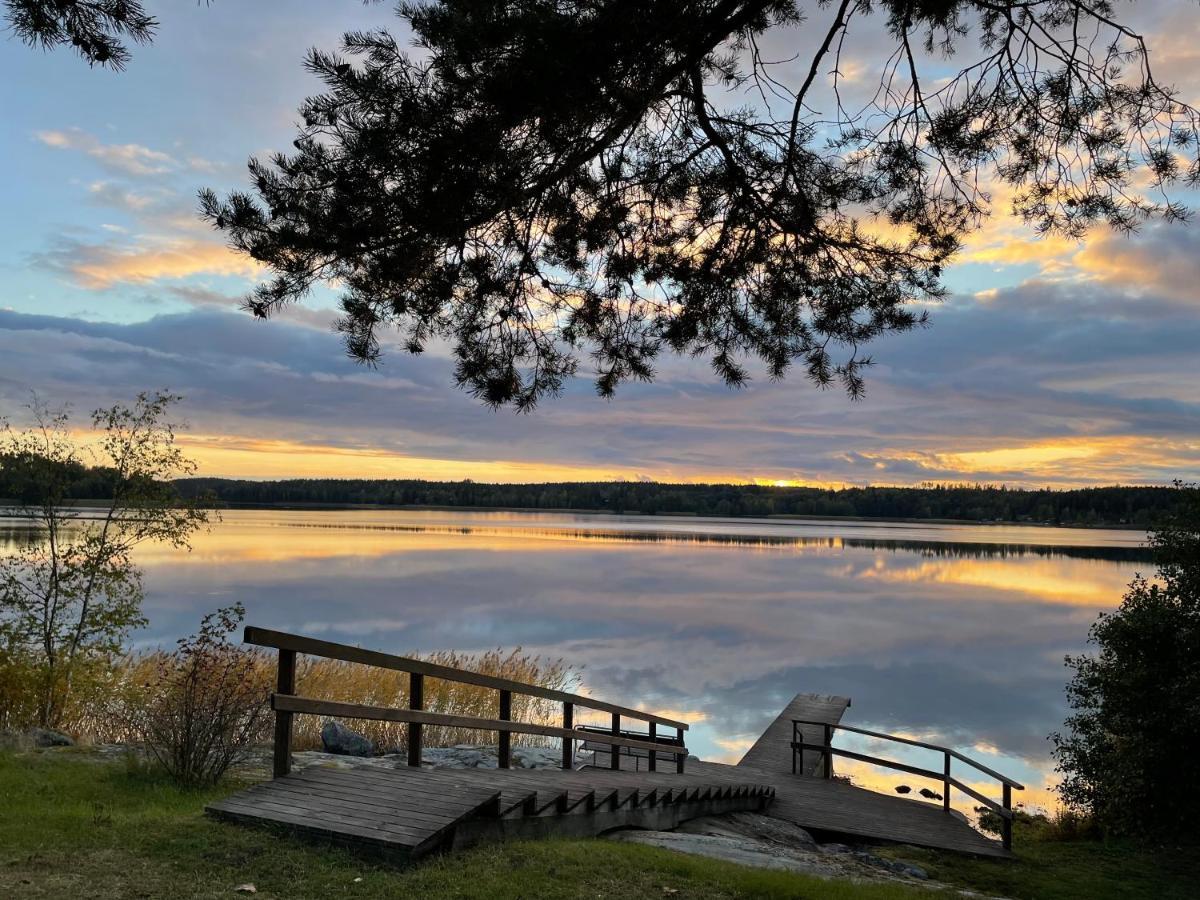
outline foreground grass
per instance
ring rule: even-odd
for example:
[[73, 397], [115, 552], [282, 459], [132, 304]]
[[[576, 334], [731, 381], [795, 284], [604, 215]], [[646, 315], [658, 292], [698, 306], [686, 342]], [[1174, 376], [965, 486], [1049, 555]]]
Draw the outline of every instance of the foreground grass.
[[213, 822], [201, 815], [204, 804], [236, 786], [195, 793], [180, 792], [157, 776], [128, 771], [125, 766], [80, 758], [0, 752], [0, 897], [51, 897], [186, 898], [235, 897], [234, 886], [252, 882], [260, 897], [315, 898], [345, 897], [498, 898], [667, 897], [690, 898], [831, 898], [835, 900], [909, 900], [929, 893], [888, 886], [861, 886], [725, 864], [641, 846], [601, 841], [560, 841], [505, 844], [434, 860], [402, 871], [334, 849], [325, 849], [267, 832]]
[[933, 879], [989, 894], [1020, 900], [1099, 900], [1105, 898], [1127, 900], [1189, 900], [1200, 896], [1200, 848], [1174, 848], [1148, 849], [1120, 842], [1057, 839], [1045, 825], [1017, 823], [1014, 835], [1015, 861], [990, 860], [912, 847], [881, 849], [878, 853], [922, 865]]
[[[22, 754], [0, 751], [0, 897], [235, 898], [234, 886], [252, 882], [261, 897], [314, 898], [347, 897], [497, 898], [656, 897], [701, 898], [830, 898], [834, 900], [909, 900], [936, 895], [897, 887], [828, 882], [788, 873], [755, 870], [636, 845], [599, 841], [565, 841], [510, 843], [434, 860], [403, 870], [272, 833], [213, 822], [202, 815], [203, 804], [238, 787], [231, 785], [205, 792], [181, 792], [160, 777], [72, 753]], [[1200, 855], [1195, 849], [1151, 851], [1114, 843], [1051, 841], [1038, 826], [1018, 826], [1015, 862], [985, 860], [907, 847], [878, 851], [922, 865], [934, 879], [991, 895], [1027, 900], [1099, 900], [1103, 898], [1166, 900], [1200, 897]]]

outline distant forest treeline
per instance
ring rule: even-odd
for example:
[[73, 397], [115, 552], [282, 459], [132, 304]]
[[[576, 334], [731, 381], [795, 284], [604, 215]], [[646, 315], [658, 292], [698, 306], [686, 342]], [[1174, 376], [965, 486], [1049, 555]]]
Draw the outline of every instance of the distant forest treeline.
[[[1071, 490], [1026, 490], [992, 486], [926, 485], [915, 487], [862, 487], [835, 489], [727, 484], [674, 484], [650, 482], [582, 482], [515, 484], [353, 479], [298, 479], [274, 481], [251, 481], [215, 478], [189, 478], [175, 482], [184, 498], [209, 495], [230, 506], [299, 506], [350, 505], [459, 507], [597, 511], [629, 514], [731, 517], [809, 516], [931, 520], [940, 519], [979, 522], [1022, 522], [1070, 525], [1148, 525], [1177, 505], [1180, 495], [1176, 488], [1156, 486], [1106, 487]], [[28, 467], [0, 456], [0, 500], [33, 500], [39, 489]], [[79, 465], [70, 468], [68, 497], [78, 500], [103, 498], [111, 493], [111, 472]]]
[[579, 510], [652, 515], [690, 515], [723, 517], [824, 516], [900, 519], [944, 519], [983, 522], [1023, 522], [1071, 525], [1146, 525], [1174, 507], [1179, 493], [1170, 487], [1108, 487], [1073, 490], [1023, 490], [986, 486], [875, 487], [832, 489], [746, 485], [674, 484], [647, 482], [610, 482], [518, 484], [401, 480], [309, 479], [261, 481], [197, 478], [178, 481], [179, 489], [189, 498], [211, 492], [219, 501], [236, 506], [317, 505], [358, 505], [508, 508], [538, 510]]

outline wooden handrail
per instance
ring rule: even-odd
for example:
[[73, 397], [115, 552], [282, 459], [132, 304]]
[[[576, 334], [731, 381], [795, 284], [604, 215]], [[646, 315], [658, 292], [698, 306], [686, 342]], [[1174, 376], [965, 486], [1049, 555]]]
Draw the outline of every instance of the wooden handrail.
[[243, 643], [330, 658], [372, 666], [407, 672], [531, 696], [590, 709], [617, 714], [623, 717], [661, 724], [687, 731], [689, 724], [651, 713], [601, 701], [594, 698], [432, 663], [420, 660], [253, 626], [245, 626]]
[[[403, 723], [412, 723], [506, 733], [515, 733], [572, 739], [579, 738], [579, 730], [516, 721], [365, 705], [336, 701], [319, 700], [291, 695], [271, 694], [271, 705], [273, 710], [286, 712]], [[608, 732], [588, 733], [588, 740], [608, 745], [658, 751], [676, 756], [689, 752], [677, 745], [661, 743], [614, 735]]]
[[[832, 757], [836, 755], [943, 782], [943, 808], [948, 814], [950, 810], [950, 788], [955, 787], [1001, 816], [1001, 838], [1003, 847], [1010, 851], [1012, 846], [1012, 825], [1014, 817], [1011, 796], [1012, 789], [1023, 790], [1023, 785], [949, 747], [904, 737], [841, 724], [793, 718], [793, 739], [791, 743], [793, 754], [793, 773], [796, 773], [796, 753], [809, 750], [821, 753], [824, 761], [824, 778], [830, 778], [832, 774]], [[879, 757], [833, 747], [832, 736], [835, 729], [943, 753], [944, 763], [943, 773]], [[951, 758], [957, 759], [998, 780], [1002, 788], [1003, 801], [998, 803], [951, 775]], [[816, 743], [805, 741], [800, 725], [823, 728], [824, 743]]]
[[[883, 733], [842, 724], [833, 724], [833, 728], [858, 734], [892, 741], [918, 747], [934, 750], [938, 752], [948, 753], [953, 757], [972, 766], [982, 772], [1018, 790], [1024, 790], [1024, 786], [1012, 779], [972, 759], [952, 748], [900, 736]], [[794, 723], [804, 725], [823, 726], [829, 723], [806, 720], [793, 720]]]
[[[562, 766], [569, 770], [574, 764], [574, 742], [580, 734], [574, 724], [574, 706], [612, 713], [612, 732], [594, 734], [595, 741], [611, 746], [611, 768], [619, 769], [619, 747], [654, 750], [675, 756], [677, 772], [683, 773], [688, 752], [683, 742], [687, 723], [575, 694], [400, 656], [248, 625], [244, 632], [244, 642], [279, 650], [276, 691], [271, 695], [271, 706], [275, 714], [274, 775], [279, 778], [289, 773], [292, 718], [297, 713], [406, 723], [408, 727], [408, 765], [420, 766], [424, 725], [495, 731], [499, 734], [498, 764], [502, 769], [511, 767], [511, 734], [516, 733], [562, 738], [563, 742]], [[296, 653], [311, 655], [410, 673], [409, 706], [407, 710], [302, 697], [295, 694]], [[424, 678], [428, 676], [498, 691], [499, 717], [494, 719], [424, 711]], [[511, 720], [513, 693], [562, 703], [562, 727]], [[621, 717], [648, 722], [647, 741], [620, 731]], [[675, 727], [677, 738], [668, 746], [655, 738], [658, 724]]]

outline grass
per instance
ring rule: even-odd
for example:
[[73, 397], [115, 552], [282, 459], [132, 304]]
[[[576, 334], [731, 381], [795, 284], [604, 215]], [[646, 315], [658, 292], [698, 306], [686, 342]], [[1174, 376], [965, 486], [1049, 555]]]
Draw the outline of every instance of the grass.
[[[829, 898], [833, 900], [909, 900], [936, 895], [897, 886], [829, 882], [789, 873], [756, 870], [637, 845], [600, 841], [513, 842], [437, 859], [404, 870], [272, 833], [214, 822], [201, 815], [204, 804], [237, 788], [237, 783], [202, 792], [182, 792], [155, 773], [68, 750], [49, 753], [0, 752], [0, 897], [234, 898], [234, 886], [253, 882], [260, 897], [317, 898], [578, 898]], [[993, 861], [908, 847], [876, 851], [922, 865], [934, 879], [990, 895], [1028, 900], [1166, 900], [1195, 897], [1200, 877], [1200, 853], [1176, 848], [1155, 851], [1117, 843], [1054, 840], [1045, 826], [1019, 822], [1015, 836], [1017, 861]]]
[[935, 880], [1017, 900], [1100, 900], [1105, 897], [1126, 900], [1191, 900], [1200, 894], [1200, 848], [1147, 848], [1114, 841], [1060, 839], [1049, 824], [1016, 822], [1014, 833], [1015, 861], [994, 860], [910, 847], [880, 849], [878, 855], [899, 858], [921, 865]]
[[556, 898], [638, 897], [717, 898], [829, 898], [835, 900], [910, 900], [930, 894], [896, 886], [867, 886], [747, 868], [636, 845], [593, 840], [509, 843], [437, 859], [403, 870], [375, 864], [341, 850], [326, 849], [272, 833], [214, 822], [201, 815], [205, 803], [238, 787], [232, 784], [204, 792], [181, 792], [156, 774], [67, 752], [48, 754], [0, 752], [0, 897], [236, 898], [235, 885], [253, 883], [259, 897], [316, 898]]

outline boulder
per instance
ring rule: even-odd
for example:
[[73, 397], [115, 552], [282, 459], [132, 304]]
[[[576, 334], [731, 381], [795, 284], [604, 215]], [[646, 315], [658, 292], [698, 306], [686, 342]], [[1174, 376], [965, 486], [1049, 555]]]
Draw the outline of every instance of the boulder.
[[717, 816], [704, 816], [681, 823], [676, 832], [747, 839], [781, 845], [797, 849], [814, 850], [817, 844], [811, 834], [799, 826], [785, 820], [751, 812], [741, 812]]
[[44, 748], [53, 747], [65, 747], [74, 746], [75, 742], [70, 736], [56, 730], [39, 728], [32, 728], [28, 734], [36, 746]]
[[890, 863], [889, 868], [896, 873], [919, 880], [928, 880], [930, 875], [921, 867], [914, 864], [899, 860], [895, 860]]
[[363, 735], [334, 720], [328, 720], [323, 726], [321, 732], [322, 745], [325, 752], [340, 755], [364, 757], [372, 756], [374, 752], [373, 743]]

